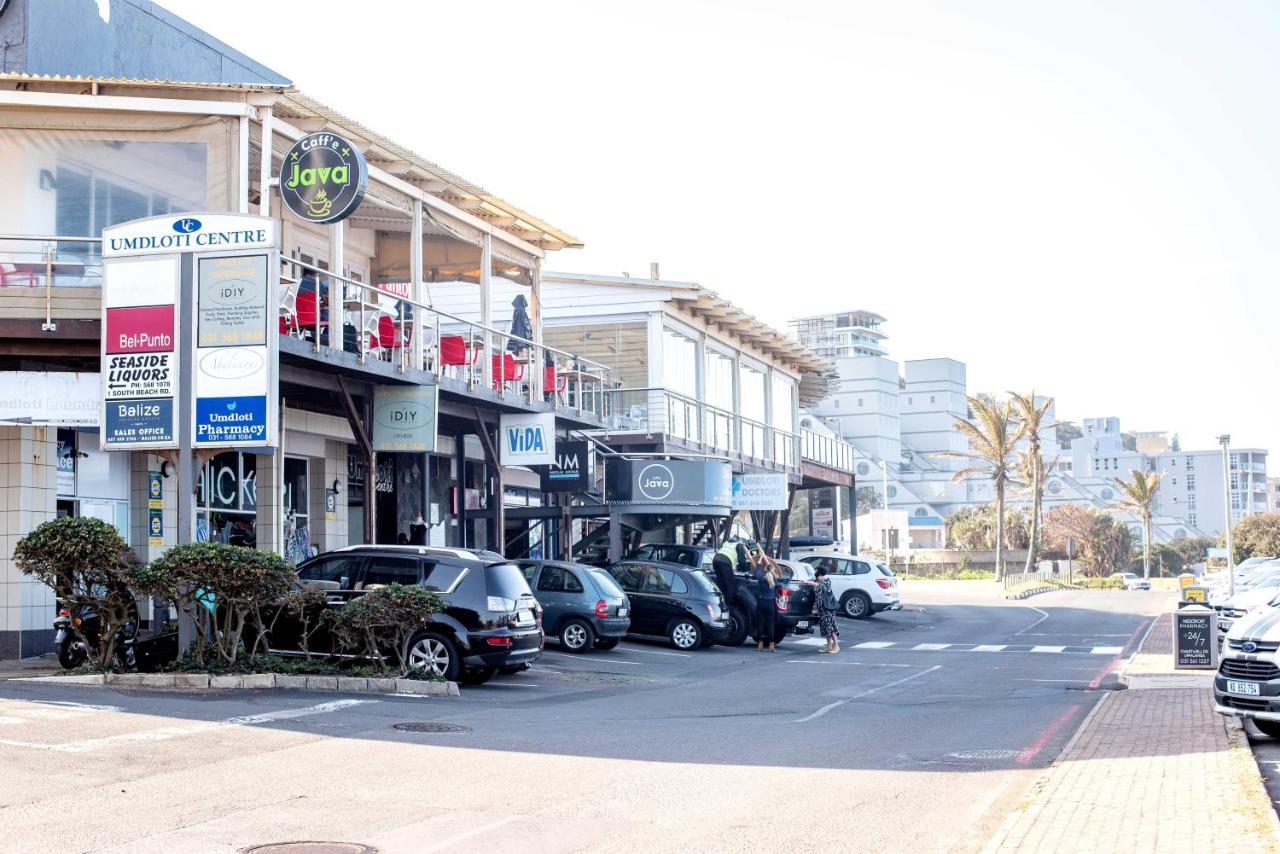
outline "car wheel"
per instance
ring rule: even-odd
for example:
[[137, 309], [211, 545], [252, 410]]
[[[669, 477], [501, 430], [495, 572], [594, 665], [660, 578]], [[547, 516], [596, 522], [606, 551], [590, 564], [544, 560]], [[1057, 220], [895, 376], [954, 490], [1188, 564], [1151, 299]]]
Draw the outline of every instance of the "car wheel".
[[611, 650], [617, 647], [621, 639], [614, 637], [608, 638], [599, 638], [594, 642], [597, 649], [606, 651]]
[[422, 668], [432, 674], [450, 681], [457, 681], [462, 669], [461, 655], [455, 642], [445, 635], [435, 632], [423, 632], [416, 635], [410, 640], [405, 661], [409, 668]]
[[1265, 720], [1253, 719], [1253, 724], [1265, 735], [1274, 739], [1280, 739], [1280, 722]]
[[669, 641], [675, 648], [686, 651], [697, 649], [702, 645], [703, 633], [701, 625], [695, 620], [688, 618], [681, 618], [674, 621], [670, 626], [668, 632]]
[[592, 649], [595, 643], [595, 633], [592, 627], [586, 622], [580, 619], [575, 618], [566, 621], [559, 633], [559, 641], [561, 646], [565, 651], [576, 654], [583, 653]]
[[746, 613], [741, 609], [735, 608], [730, 610], [728, 619], [729, 625], [729, 635], [722, 643], [727, 646], [741, 646], [747, 639], [750, 628]]
[[483, 668], [468, 668], [463, 670], [458, 680], [459, 684], [472, 685], [479, 685], [488, 681], [494, 676], [497, 671], [497, 667], [485, 667]]
[[840, 603], [843, 615], [852, 619], [864, 619], [872, 615], [872, 606], [870, 598], [864, 593], [860, 591], [852, 591], [845, 594]]

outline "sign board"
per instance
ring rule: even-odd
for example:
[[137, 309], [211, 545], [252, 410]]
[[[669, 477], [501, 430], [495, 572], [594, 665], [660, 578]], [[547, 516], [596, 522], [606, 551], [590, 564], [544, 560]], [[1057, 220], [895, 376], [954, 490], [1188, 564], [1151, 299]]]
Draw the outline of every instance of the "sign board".
[[556, 461], [555, 413], [531, 413], [501, 414], [499, 428], [500, 463], [505, 466], [555, 465]]
[[788, 505], [788, 488], [787, 475], [780, 473], [769, 473], [765, 474], [734, 474], [732, 481], [732, 508], [750, 510], [785, 510]]
[[101, 414], [101, 378], [98, 373], [64, 372], [0, 371], [0, 424], [50, 424], [98, 426]]
[[164, 352], [124, 354], [108, 354], [103, 365], [103, 386], [107, 400], [127, 399], [166, 398], [172, 399], [175, 395], [177, 363], [174, 351]]
[[541, 491], [545, 493], [573, 493], [586, 491], [591, 487], [594, 469], [590, 443], [585, 441], [558, 442], [555, 454], [555, 462], [541, 472]]
[[163, 509], [148, 508], [148, 545], [154, 547], [162, 547], [164, 544], [163, 531]]
[[148, 509], [153, 510], [161, 510], [163, 507], [163, 490], [162, 477], [161, 473], [154, 471], [148, 471]]
[[101, 431], [101, 438], [104, 449], [111, 450], [134, 448], [167, 448], [176, 447], [176, 436], [174, 402], [172, 398], [159, 398], [154, 400], [103, 401], [105, 409]]
[[57, 455], [56, 492], [58, 496], [74, 497], [76, 493], [77, 446], [75, 432], [71, 430], [58, 430], [56, 451]]
[[1218, 653], [1217, 636], [1217, 615], [1211, 608], [1197, 606], [1193, 606], [1174, 612], [1175, 669], [1216, 669]]
[[[170, 255], [250, 249], [272, 249], [276, 247], [274, 221], [268, 218], [239, 214], [203, 213], [197, 215], [161, 216], [135, 220], [103, 229], [103, 254], [105, 258], [130, 257], [161, 254]], [[139, 271], [134, 271], [130, 279], [139, 285], [144, 294], [149, 293], [150, 281], [139, 280]], [[122, 299], [129, 291], [129, 283], [121, 282], [111, 287]], [[113, 303], [117, 305], [144, 305], [155, 304], [137, 298]], [[163, 278], [158, 267], [155, 273]]]
[[325, 491], [325, 517], [326, 521], [337, 521], [337, 494], [331, 489]]
[[729, 510], [732, 498], [732, 471], [730, 463], [719, 461], [626, 459], [611, 457], [606, 461], [606, 486], [605, 495], [607, 503], [660, 504], [709, 506]]
[[831, 508], [814, 508], [812, 511], [812, 535], [831, 538], [834, 538], [834, 510]]
[[299, 219], [318, 224], [339, 222], [354, 213], [364, 196], [367, 187], [368, 169], [364, 156], [360, 149], [342, 136], [327, 132], [318, 132], [302, 137], [284, 154], [279, 179], [279, 189], [283, 203]]
[[434, 452], [436, 448], [438, 400], [438, 388], [434, 386], [380, 386], [375, 389], [374, 401], [372, 446], [376, 452]]
[[263, 346], [267, 344], [269, 306], [266, 299], [268, 285], [266, 253], [205, 258], [200, 259], [197, 280], [198, 294], [197, 347], [230, 347]]
[[1195, 585], [1183, 586], [1181, 590], [1183, 603], [1194, 603], [1207, 605], [1209, 600], [1209, 592], [1207, 587]]

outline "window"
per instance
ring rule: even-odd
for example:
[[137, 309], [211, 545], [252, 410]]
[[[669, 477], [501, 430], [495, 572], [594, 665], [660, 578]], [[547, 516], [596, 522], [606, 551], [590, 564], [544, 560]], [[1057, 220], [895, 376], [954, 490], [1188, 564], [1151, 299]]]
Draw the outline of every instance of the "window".
[[416, 585], [419, 579], [419, 563], [417, 559], [385, 556], [373, 556], [370, 560], [365, 573], [363, 589], [374, 589], [391, 584]]
[[650, 593], [665, 593], [670, 592], [673, 575], [669, 570], [661, 570], [655, 567], [647, 566], [639, 568], [642, 575], [641, 583], [639, 588], [641, 592]]
[[936, 401], [936, 399], [934, 395], [930, 395], [929, 400], [930, 404], [934, 404]]
[[857, 404], [858, 408], [863, 406], [863, 398], [859, 397], [857, 400]]
[[285, 558], [296, 564], [310, 556], [309, 523], [308, 482], [307, 478], [308, 464], [305, 458], [286, 457], [284, 461], [284, 506], [285, 510], [284, 545]]
[[697, 361], [696, 356], [697, 346], [694, 340], [672, 329], [663, 328], [663, 386], [669, 390], [688, 396], [697, 396]]
[[256, 459], [255, 455], [229, 451], [217, 455], [202, 467], [197, 475], [196, 494], [196, 541], [211, 541], [256, 548]]
[[427, 567], [427, 579], [423, 585], [426, 589], [437, 592], [449, 592], [456, 588], [458, 583], [467, 571], [467, 567], [451, 564], [438, 564]]
[[564, 590], [564, 570], [558, 567], [550, 566], [544, 566], [538, 580], [536, 590], [543, 592], [560, 592]]
[[618, 564], [609, 568], [609, 572], [617, 581], [624, 590], [634, 592], [640, 590], [645, 577], [645, 567], [634, 564]]
[[840, 400], [838, 397], [834, 399], [834, 408], [840, 408]]
[[298, 568], [299, 581], [312, 582], [307, 585], [327, 589], [348, 589], [364, 561], [364, 557], [355, 555], [342, 555], [319, 558]]

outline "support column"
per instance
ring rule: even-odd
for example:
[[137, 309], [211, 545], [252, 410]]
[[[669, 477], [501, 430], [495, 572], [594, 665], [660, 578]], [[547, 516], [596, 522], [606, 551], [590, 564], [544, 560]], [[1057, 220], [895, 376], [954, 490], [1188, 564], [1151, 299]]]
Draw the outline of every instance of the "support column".
[[854, 555], [858, 555], [858, 538], [856, 526], [857, 516], [857, 506], [856, 495], [857, 483], [855, 474], [853, 481], [853, 485], [850, 486], [847, 493], [850, 510], [850, 554]]
[[248, 117], [243, 115], [239, 117], [238, 128], [238, 177], [237, 196], [239, 213], [246, 214], [250, 213], [249, 199], [250, 181], [249, 147], [250, 127], [250, 121]]
[[[486, 233], [482, 237], [479, 283], [480, 291], [480, 320], [483, 325], [492, 327], [491, 284], [491, 270], [492, 264], [491, 245], [492, 237]], [[486, 390], [492, 389], [492, 358], [494, 354], [492, 337], [487, 330], [482, 334], [483, 350], [481, 356], [481, 374], [483, 386]]]
[[[413, 202], [410, 244], [410, 293], [417, 304], [426, 304], [423, 276], [423, 209], [421, 199], [414, 198]], [[423, 309], [416, 306], [413, 309], [413, 323], [411, 337], [412, 366], [418, 370], [424, 369], [423, 334], [430, 325]]]
[[778, 554], [779, 559], [790, 559], [790, 519], [796, 495], [796, 490], [794, 487], [789, 489], [787, 507], [783, 512]]
[[258, 550], [283, 553], [283, 537], [284, 515], [281, 503], [282, 486], [281, 481], [282, 473], [277, 455], [268, 455], [258, 454], [256, 458], [256, 473], [255, 477], [257, 501], [256, 542]]
[[259, 216], [270, 216], [271, 185], [273, 168], [273, 107], [269, 104], [259, 108], [261, 124], [259, 183], [260, 187]]
[[[543, 334], [541, 300], [541, 259], [535, 258], [530, 272], [531, 280], [531, 299], [530, 316], [533, 340], [541, 347], [543, 343]], [[531, 366], [530, 386], [533, 399], [537, 401], [543, 400], [546, 357], [542, 351], [535, 351], [529, 355], [534, 362]]]
[[[311, 534], [311, 544], [321, 553], [348, 546], [348, 527], [345, 489], [346, 467], [346, 443], [326, 439], [324, 459], [310, 458], [308, 470], [309, 491], [309, 523]], [[333, 518], [329, 518], [328, 502], [329, 494], [333, 494]], [[334, 493], [333, 485], [336, 480], [343, 491]]]
[[[329, 346], [336, 350], [342, 350], [344, 346], [344, 288], [342, 283], [332, 275], [328, 276], [329, 287]], [[340, 221], [330, 225], [329, 270], [331, 274], [342, 275], [344, 267], [344, 222]], [[364, 343], [364, 333], [362, 329], [357, 329], [357, 349], [362, 350]], [[359, 317], [356, 324], [363, 322], [363, 317]]]
[[609, 519], [609, 562], [613, 563], [622, 560], [624, 555], [622, 532], [621, 514], [610, 511]]
[[455, 464], [456, 516], [458, 528], [458, 541], [456, 545], [462, 548], [468, 548], [466, 493], [466, 463], [465, 434], [455, 435]]
[[11, 558], [18, 539], [43, 523], [56, 518], [57, 472], [57, 427], [3, 426], [0, 430], [0, 582], [0, 660], [37, 656], [52, 649], [53, 632], [51, 626], [55, 613], [55, 598], [53, 590], [21, 573]]

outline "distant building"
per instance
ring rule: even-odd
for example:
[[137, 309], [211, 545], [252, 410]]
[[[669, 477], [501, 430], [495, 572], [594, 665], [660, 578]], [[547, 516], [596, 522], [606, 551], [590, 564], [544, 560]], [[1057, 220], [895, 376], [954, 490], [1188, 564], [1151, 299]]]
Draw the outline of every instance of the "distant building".
[[1268, 500], [1268, 512], [1280, 512], [1280, 477], [1268, 477], [1266, 485]]
[[882, 343], [887, 336], [879, 329], [886, 319], [880, 315], [866, 310], [854, 310], [839, 313], [818, 315], [792, 320], [793, 334], [801, 345], [830, 360], [888, 355]]

